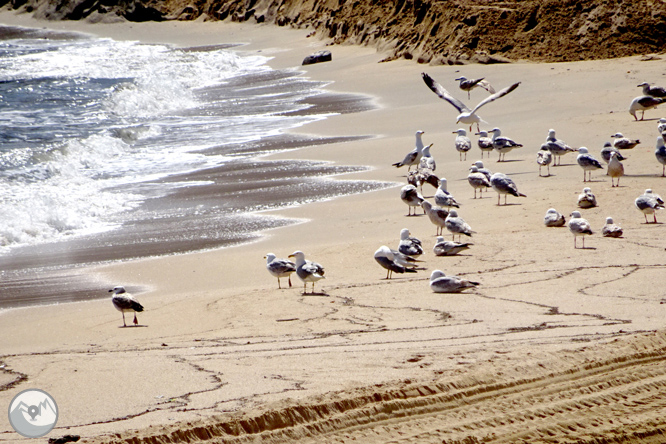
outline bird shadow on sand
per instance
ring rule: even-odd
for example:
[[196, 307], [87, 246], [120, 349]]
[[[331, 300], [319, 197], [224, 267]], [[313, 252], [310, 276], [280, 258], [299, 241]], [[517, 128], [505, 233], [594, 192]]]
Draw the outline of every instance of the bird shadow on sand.
[[640, 224], [642, 225], [661, 225], [665, 223], [656, 221], [658, 222], [651, 221], [653, 222], [644, 222]]
[[124, 329], [125, 328], [146, 328], [149, 326], [147, 325], [137, 324], [139, 325], [135, 325], [119, 326], [118, 328]]
[[504, 207], [505, 206], [520, 206], [524, 204], [520, 203], [517, 203], [518, 202], [514, 203], [507, 203], [497, 204], [496, 206]]
[[642, 118], [644, 119], [634, 120], [634, 122], [657, 121], [661, 118]]
[[305, 292], [300, 294], [303, 296], [307, 296], [324, 297], [329, 297], [331, 296], [327, 293], [325, 292], [308, 292], [310, 293]]
[[595, 247], [575, 247], [576, 250], [597, 250], [597, 248]]
[[510, 159], [508, 160], [496, 161], [496, 163], [504, 163], [517, 162], [521, 162], [526, 161], [523, 159]]

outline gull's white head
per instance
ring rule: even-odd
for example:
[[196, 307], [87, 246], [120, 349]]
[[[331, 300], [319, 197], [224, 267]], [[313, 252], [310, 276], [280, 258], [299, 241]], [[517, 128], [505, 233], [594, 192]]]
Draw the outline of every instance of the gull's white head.
[[589, 152], [587, 148], [585, 147], [580, 147], [578, 150], [579, 154], [587, 154]]
[[458, 214], [456, 210], [452, 209], [453, 210], [450, 210], [448, 217], [458, 217]]
[[547, 214], [558, 214], [557, 210], [553, 208], [551, 208], [547, 210]]
[[296, 251], [287, 257], [292, 257], [296, 260], [297, 264], [303, 264], [305, 261], [305, 256], [303, 252], [299, 250]]
[[582, 217], [580, 212], [578, 211], [574, 211], [571, 213], [571, 217], [574, 218], [580, 218]]
[[474, 134], [477, 135], [481, 137], [488, 137], [488, 132], [486, 131], [480, 131]]
[[479, 171], [477, 166], [476, 165], [472, 165], [470, 168], [470, 172], [473, 173], [477, 173]]
[[409, 237], [410, 233], [409, 229], [405, 228], [403, 228], [400, 233], [400, 239], [403, 240], [407, 239]]
[[458, 135], [459, 136], [466, 136], [467, 133], [466, 130], [461, 128], [453, 132], [453, 133]]
[[614, 134], [609, 137], [618, 138], [624, 138], [623, 134], [619, 132], [618, 132]]
[[613, 220], [612, 217], [607, 217], [606, 220], [606, 224], [613, 224]]
[[553, 129], [549, 129], [548, 134], [548, 138], [555, 138], [556, 134], [556, 131]]
[[440, 243], [444, 242], [444, 237], [442, 236], [437, 236], [436, 243]]
[[591, 193], [591, 188], [587, 187], [586, 187], [583, 189], [583, 193], [587, 193], [585, 194]]
[[272, 253], [269, 253], [263, 258], [267, 259], [267, 263], [269, 263], [273, 261], [276, 257], [276, 255]]
[[484, 167], [484, 165], [482, 161], [477, 161], [473, 164], [478, 168], [479, 168], [479, 169]]
[[115, 294], [121, 294], [126, 292], [125, 288], [122, 286], [116, 286], [112, 289], [108, 291], [111, 292]]
[[431, 275], [430, 280], [432, 281], [434, 280], [445, 276], [444, 272], [440, 270], [434, 270]]

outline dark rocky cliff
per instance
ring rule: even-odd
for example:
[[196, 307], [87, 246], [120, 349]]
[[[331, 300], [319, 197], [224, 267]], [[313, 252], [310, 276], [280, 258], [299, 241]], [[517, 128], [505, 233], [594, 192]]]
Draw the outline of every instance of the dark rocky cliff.
[[469, 61], [487, 63], [521, 59], [533, 61], [567, 61], [606, 58], [662, 52], [666, 49], [666, 3], [659, 0], [526, 0], [522, 1], [462, 0], [132, 0], [0, 0], [0, 5], [34, 14], [38, 18], [57, 20], [76, 20], [85, 19], [95, 21], [118, 19], [134, 21], [161, 20], [191, 20], [195, 19], [245, 21], [308, 28], [336, 43], [348, 43], [373, 46], [387, 53], [388, 59], [404, 57], [423, 63], [462, 63]]

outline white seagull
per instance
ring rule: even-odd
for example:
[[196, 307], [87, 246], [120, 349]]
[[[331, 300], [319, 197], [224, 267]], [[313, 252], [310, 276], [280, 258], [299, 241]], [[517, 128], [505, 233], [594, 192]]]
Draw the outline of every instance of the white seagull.
[[[623, 164], [619, 161], [617, 152], [611, 152], [611, 157], [607, 169], [607, 174], [611, 177], [612, 187], [619, 187], [620, 177], [624, 175], [624, 168]], [[617, 178], [617, 184], [613, 184], [615, 178]]]
[[455, 148], [459, 153], [460, 161], [463, 161], [462, 155], [465, 154], [465, 161], [467, 152], [471, 149], [472, 143], [470, 139], [467, 135], [466, 129], [457, 129], [459, 130], [452, 132], [457, 135], [455, 139]]
[[550, 150], [548, 150], [547, 144], [542, 144], [541, 148], [537, 153], [536, 161], [539, 166], [539, 176], [542, 176], [541, 171], [542, 166], [546, 166], [548, 171], [548, 177], [550, 174], [549, 167], [552, 161], [552, 154]]
[[583, 248], [585, 248], [584, 243], [584, 236], [593, 234], [589, 222], [581, 217], [580, 211], [573, 211], [571, 214], [571, 218], [568, 223], [568, 226], [571, 232], [574, 236], [574, 244], [575, 248], [578, 248], [576, 242], [577, 237], [582, 237]]
[[500, 205], [500, 196], [503, 194], [505, 197], [505, 206], [507, 203], [507, 195], [510, 194], [516, 197], [526, 197], [526, 195], [522, 193], [518, 192], [517, 187], [513, 180], [504, 174], [497, 172], [499, 173], [494, 173], [491, 177], [490, 183], [492, 187], [498, 194], [498, 205]]
[[436, 205], [443, 207], [454, 207], [459, 208], [460, 205], [458, 203], [451, 193], [448, 192], [447, 187], [447, 178], [440, 178], [440, 184], [436, 192], [434, 197]]
[[480, 192], [480, 198], [482, 198], [483, 191], [491, 186], [490, 182], [487, 176], [479, 171], [477, 166], [473, 165], [470, 169], [467, 179], [469, 184], [473, 187], [474, 191], [474, 199], [477, 199], [476, 194], [478, 188]]
[[482, 161], [477, 161], [472, 165], [477, 167], [478, 172], [483, 173], [487, 178], [489, 180], [493, 173], [488, 169], [484, 167], [484, 165]]
[[501, 136], [501, 131], [499, 128], [495, 128], [488, 132], [493, 133], [492, 139], [494, 148], [499, 154], [498, 162], [504, 161], [506, 153], [516, 148], [522, 147], [523, 145], [518, 143], [507, 137]]
[[589, 153], [587, 147], [580, 147], [578, 151], [577, 162], [583, 170], [584, 174], [584, 182], [588, 182], [588, 171], [589, 173], [589, 181], [591, 181], [591, 172], [594, 170], [601, 169], [603, 168], [599, 161], [591, 155]]
[[492, 152], [494, 148], [493, 147], [492, 138], [488, 136], [488, 131], [480, 131], [474, 134], [479, 136], [477, 144], [480, 149], [482, 153], [482, 159], [484, 153], [488, 152], [488, 157], [490, 157], [490, 152]]
[[471, 110], [462, 102], [450, 95], [450, 93], [427, 74], [422, 72], [422, 77], [427, 86], [437, 95], [448, 102], [456, 108], [460, 114], [457, 117], [456, 123], [462, 123], [470, 126], [470, 132], [474, 123], [480, 131], [479, 123], [483, 121], [476, 113], [478, 109], [487, 104], [500, 98], [516, 89], [520, 85], [520, 81], [508, 87], [502, 89], [484, 99]]
[[591, 208], [597, 206], [597, 201], [595, 196], [589, 187], [583, 189], [581, 194], [579, 195], [577, 203], [580, 208]]
[[415, 148], [406, 155], [402, 161], [392, 164], [392, 166], [396, 166], [398, 168], [407, 165], [409, 171], [413, 165], [419, 165], [420, 160], [422, 156], [422, 151], [424, 147], [422, 140], [422, 136], [425, 132], [420, 130], [415, 132], [416, 143]]
[[430, 148], [433, 146], [433, 142], [423, 148], [422, 152], [422, 156], [419, 163], [419, 169], [427, 169], [431, 171], [436, 171], [436, 163], [430, 152]]
[[555, 157], [553, 165], [556, 166], [561, 165], [561, 157], [570, 152], [574, 152], [578, 150], [569, 146], [561, 139], [557, 139], [555, 129], [550, 129], [547, 137], [545, 142], [541, 147], [545, 146], [552, 154]]
[[662, 136], [658, 136], [656, 145], [655, 156], [658, 162], [662, 164], [662, 177], [666, 176], [666, 148], [664, 140]]
[[544, 223], [546, 227], [561, 227], [565, 225], [566, 221], [565, 217], [555, 209], [549, 208], [544, 218]]
[[608, 237], [617, 238], [622, 237], [623, 233], [622, 228], [614, 223], [612, 217], [607, 217], [606, 222], [602, 230], [602, 237]]
[[310, 260], [306, 260], [303, 252], [298, 250], [287, 257], [295, 258], [296, 273], [303, 282], [304, 284], [304, 290], [303, 294], [305, 294], [307, 290], [307, 283], [312, 282], [312, 294], [314, 294], [314, 286], [317, 281], [325, 278], [324, 273], [324, 268], [319, 264]]
[[115, 308], [122, 313], [123, 321], [123, 327], [126, 327], [125, 317], [124, 316], [125, 312], [134, 312], [134, 317], [133, 322], [135, 326], [138, 325], [136, 312], [142, 312], [144, 308], [131, 294], [127, 292], [123, 286], [117, 286], [108, 291], [113, 293], [112, 302]]
[[403, 228], [400, 233], [400, 243], [399, 241], [398, 251], [403, 254], [414, 257], [417, 257], [423, 254], [423, 250], [421, 241], [416, 238], [411, 236], [409, 229]]
[[666, 97], [666, 88], [659, 86], [652, 86], [647, 82], [643, 82], [636, 86], [642, 88], [643, 95], [661, 98]]
[[436, 227], [436, 235], [442, 234], [443, 229], [445, 226], [445, 222], [449, 212], [445, 209], [438, 206], [433, 206], [429, 201], [423, 201], [421, 204], [429, 219]]
[[441, 236], [437, 236], [437, 242], [433, 248], [433, 251], [436, 256], [452, 256], [457, 254], [469, 248], [473, 243], [461, 243], [443, 240], [445, 239]]
[[644, 194], [640, 196], [635, 199], [635, 205], [637, 209], [643, 213], [645, 218], [646, 224], [649, 223], [647, 217], [648, 214], [652, 214], [654, 219], [654, 223], [657, 223], [656, 215], [656, 211], [664, 208], [664, 201], [657, 195], [653, 193], [651, 189], [646, 189]]
[[662, 134], [666, 131], [666, 118], [663, 118], [663, 117], [659, 119], [657, 128], [659, 133]]
[[387, 270], [387, 275], [386, 279], [391, 279], [393, 272], [400, 273], [404, 273], [408, 272], [412, 273], [416, 273], [416, 270], [412, 268], [406, 267], [397, 262], [394, 255], [392, 251], [389, 247], [385, 246], [381, 246], [374, 254], [374, 258], [381, 266]]
[[269, 253], [264, 257], [267, 261], [266, 268], [273, 276], [277, 278], [278, 282], [278, 288], [281, 288], [280, 279], [282, 277], [287, 277], [288, 279], [289, 287], [293, 286], [290, 279], [291, 274], [296, 271], [296, 267], [294, 262], [281, 258], [277, 258], [275, 254]]
[[458, 293], [470, 288], [474, 288], [480, 284], [479, 282], [475, 282], [456, 276], [447, 276], [440, 270], [436, 270], [432, 272], [430, 279], [430, 287], [434, 293]]
[[613, 143], [613, 147], [620, 149], [631, 149], [640, 143], [640, 139], [632, 139], [625, 137], [622, 133], [618, 132], [610, 136], [610, 137], [614, 138]]
[[455, 242], [455, 236], [458, 235], [460, 240], [463, 234], [469, 237], [471, 237], [474, 232], [468, 224], [460, 217], [458, 215], [456, 210], [451, 210], [445, 221], [445, 228], [453, 235], [453, 239]]
[[473, 89], [480, 86], [491, 94], [493, 94], [496, 92], [490, 83], [483, 78], [475, 79], [468, 79], [463, 76], [454, 79], [459, 82], [459, 88], [464, 91], [468, 92], [468, 99], [471, 99], [470, 92]]
[[642, 95], [644, 96], [639, 96], [633, 99], [631, 103], [630, 102], [629, 113], [634, 116], [635, 120], [639, 120], [636, 115], [637, 111], [641, 111], [642, 115], [640, 120], [644, 120], [644, 113], [645, 111], [656, 107], [662, 103], [666, 100], [666, 98], [658, 98], [647, 95]]
[[412, 208], [414, 208], [414, 216], [416, 216], [416, 207], [419, 207], [424, 200], [424, 199], [420, 194], [417, 189], [414, 185], [409, 184], [403, 187], [401, 191], [400, 197], [403, 202], [408, 205], [408, 216], [412, 216]]
[[617, 148], [612, 146], [613, 145], [609, 142], [605, 142], [603, 148], [602, 148], [600, 153], [603, 160], [607, 163], [609, 163], [611, 155], [611, 152], [615, 152], [617, 155], [617, 159], [621, 161], [626, 160], [626, 159]]

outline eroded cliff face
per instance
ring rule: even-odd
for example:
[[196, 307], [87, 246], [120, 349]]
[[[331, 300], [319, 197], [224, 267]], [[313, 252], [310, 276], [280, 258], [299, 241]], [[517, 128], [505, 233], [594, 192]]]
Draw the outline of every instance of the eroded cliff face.
[[32, 13], [38, 18], [58, 20], [81, 20], [104, 21], [122, 19], [134, 21], [161, 20], [191, 20], [195, 19], [245, 21], [313, 29], [319, 36], [331, 39], [333, 43], [348, 43], [373, 46], [387, 53], [387, 60], [403, 57], [425, 63], [501, 62], [522, 59], [534, 61], [568, 61], [617, 57], [660, 52], [666, 50], [666, 3], [660, 0], [511, 0], [503, 1], [481, 0], [151, 0], [6, 0], [0, 0], [0, 5]]

